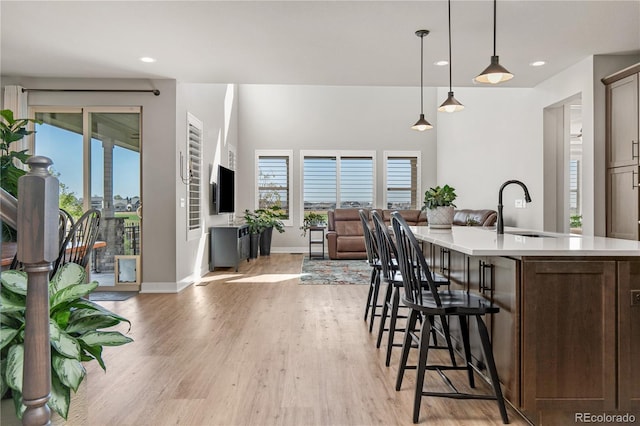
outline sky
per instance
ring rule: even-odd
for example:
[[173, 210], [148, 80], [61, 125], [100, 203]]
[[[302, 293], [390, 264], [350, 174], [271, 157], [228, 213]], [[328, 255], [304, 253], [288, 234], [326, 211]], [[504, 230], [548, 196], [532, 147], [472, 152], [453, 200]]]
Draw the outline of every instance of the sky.
[[[43, 155], [52, 159], [53, 163], [52, 169], [62, 183], [66, 184], [69, 191], [74, 193], [78, 198], [82, 198], [83, 194], [82, 158], [83, 154], [82, 143], [82, 135], [46, 124], [36, 126], [36, 155]], [[113, 153], [114, 170], [113, 177], [113, 194], [122, 196], [122, 198], [140, 196], [140, 160], [138, 152], [115, 147]], [[92, 185], [91, 196], [103, 196], [103, 154], [100, 140], [92, 139], [92, 154], [91, 165]]]

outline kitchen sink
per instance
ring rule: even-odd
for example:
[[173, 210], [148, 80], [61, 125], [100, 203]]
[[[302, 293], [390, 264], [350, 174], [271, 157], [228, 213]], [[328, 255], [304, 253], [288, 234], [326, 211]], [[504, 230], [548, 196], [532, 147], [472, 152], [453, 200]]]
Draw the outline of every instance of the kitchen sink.
[[554, 236], [546, 234], [542, 234], [534, 232], [524, 231], [505, 231], [506, 234], [508, 234], [525, 237], [540, 238], [555, 238]]

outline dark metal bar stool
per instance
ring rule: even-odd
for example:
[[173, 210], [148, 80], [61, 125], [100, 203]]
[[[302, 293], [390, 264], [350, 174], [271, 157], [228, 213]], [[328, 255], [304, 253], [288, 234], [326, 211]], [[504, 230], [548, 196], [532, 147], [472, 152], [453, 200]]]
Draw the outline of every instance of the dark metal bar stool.
[[[483, 297], [463, 290], [438, 290], [434, 283], [420, 245], [404, 220], [398, 213], [392, 213], [392, 224], [398, 251], [398, 264], [403, 277], [404, 289], [403, 303], [409, 308], [409, 312], [395, 390], [400, 390], [405, 370], [412, 367], [407, 365], [408, 355], [413, 343], [417, 344], [419, 351], [413, 415], [413, 422], [418, 423], [422, 396], [434, 396], [461, 399], [493, 399], [497, 401], [503, 423], [509, 422], [487, 329], [482, 316], [499, 312], [499, 308]], [[433, 318], [442, 315], [452, 318], [456, 315], [459, 319], [466, 361], [466, 366], [454, 366], [427, 364], [430, 333], [434, 326]], [[482, 395], [459, 392], [444, 373], [448, 370], [467, 370], [470, 388], [475, 388], [470, 350], [468, 320], [475, 319], [493, 390], [493, 395]], [[423, 389], [426, 370], [436, 370], [445, 380], [452, 392], [428, 392]], [[416, 327], [419, 317], [423, 318], [421, 330]], [[428, 289], [424, 288], [422, 283], [423, 277], [427, 277]]]
[[[384, 332], [388, 330], [388, 339], [385, 365], [389, 366], [393, 347], [400, 347], [401, 343], [394, 343], [395, 331], [403, 332], [404, 328], [397, 328], [397, 320], [408, 317], [399, 314], [399, 309], [407, 307], [400, 304], [400, 295], [403, 285], [402, 275], [398, 266], [398, 252], [387, 226], [379, 212], [373, 210], [372, 215], [378, 252], [382, 266], [382, 276], [387, 285], [376, 346], [380, 347]], [[429, 347], [436, 349], [448, 349], [452, 365], [457, 365], [449, 333], [447, 320], [445, 316], [440, 317], [443, 334], [446, 342], [445, 346], [439, 346], [435, 327], [432, 331], [433, 344]], [[439, 280], [433, 279], [436, 286], [449, 284], [448, 280]], [[387, 318], [391, 319], [389, 327], [385, 328]], [[427, 286], [426, 280], [423, 280], [422, 285]]]
[[363, 230], [364, 237], [367, 256], [367, 263], [372, 267], [368, 294], [365, 309], [364, 320], [366, 321], [370, 310], [371, 312], [369, 327], [369, 332], [372, 332], [375, 317], [381, 315], [376, 313], [376, 309], [382, 307], [378, 302], [380, 282], [380, 276], [382, 268], [374, 238], [369, 223], [367, 211], [360, 209], [359, 214]]

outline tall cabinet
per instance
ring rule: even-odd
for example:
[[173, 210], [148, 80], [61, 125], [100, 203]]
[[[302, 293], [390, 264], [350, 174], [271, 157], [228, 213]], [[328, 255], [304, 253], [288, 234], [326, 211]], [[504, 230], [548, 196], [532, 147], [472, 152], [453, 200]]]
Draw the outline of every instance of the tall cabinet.
[[607, 182], [606, 186], [607, 196], [607, 237], [640, 240], [640, 192], [638, 188], [639, 184], [640, 154], [640, 102], [639, 98], [640, 64], [636, 64], [602, 80], [606, 87], [606, 146]]

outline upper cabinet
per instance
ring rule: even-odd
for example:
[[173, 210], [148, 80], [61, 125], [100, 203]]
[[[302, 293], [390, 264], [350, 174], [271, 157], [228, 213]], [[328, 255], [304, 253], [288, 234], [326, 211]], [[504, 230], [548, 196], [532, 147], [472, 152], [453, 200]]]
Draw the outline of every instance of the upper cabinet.
[[640, 66], [635, 66], [604, 80], [607, 85], [607, 163], [609, 168], [634, 165], [640, 164], [639, 159], [640, 154], [639, 135], [640, 110], [639, 105], [639, 81], [638, 74]]
[[640, 194], [639, 188], [640, 159], [640, 115], [639, 96], [640, 64], [636, 64], [602, 80], [606, 87], [606, 150], [607, 154], [606, 195], [607, 211], [606, 215], [607, 227], [606, 236], [616, 238], [636, 240], [640, 239]]

